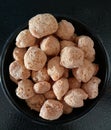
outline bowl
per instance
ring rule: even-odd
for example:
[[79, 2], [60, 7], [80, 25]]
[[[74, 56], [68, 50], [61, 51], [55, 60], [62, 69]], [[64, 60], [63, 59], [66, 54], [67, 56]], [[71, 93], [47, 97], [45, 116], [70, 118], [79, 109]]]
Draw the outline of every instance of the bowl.
[[1, 58], [1, 65], [0, 70], [1, 74], [0, 75], [1, 81], [1, 85], [4, 92], [6, 96], [14, 107], [21, 113], [25, 116], [32, 121], [40, 124], [53, 126], [54, 125], [65, 124], [76, 120], [80, 118], [84, 115], [88, 113], [96, 104], [100, 99], [102, 95], [103, 95], [108, 83], [110, 71], [110, 65], [108, 56], [107, 52], [104, 47], [102, 42], [92, 31], [87, 28], [87, 26], [80, 22], [76, 20], [65, 16], [66, 17], [61, 17], [56, 16], [57, 20], [59, 21], [63, 19], [65, 19], [69, 21], [74, 25], [76, 32], [78, 35], [82, 35], [82, 34], [90, 36], [94, 41], [95, 44], [94, 47], [96, 51], [96, 56], [95, 63], [98, 63], [100, 68], [97, 76], [101, 79], [101, 82], [99, 88], [99, 93], [98, 97], [92, 100], [86, 100], [84, 106], [80, 108], [75, 109], [74, 108], [72, 113], [68, 115], [63, 115], [58, 119], [53, 121], [49, 121], [45, 120], [40, 117], [39, 118], [39, 113], [32, 110], [26, 105], [25, 101], [22, 100], [17, 97], [15, 93], [15, 88], [16, 90], [17, 85], [10, 80], [9, 73], [9, 65], [13, 60], [12, 53], [15, 46], [15, 39], [17, 35], [18, 35], [20, 31], [28, 27], [28, 23], [26, 23], [20, 27], [13, 33], [11, 35], [6, 42], [2, 51]]

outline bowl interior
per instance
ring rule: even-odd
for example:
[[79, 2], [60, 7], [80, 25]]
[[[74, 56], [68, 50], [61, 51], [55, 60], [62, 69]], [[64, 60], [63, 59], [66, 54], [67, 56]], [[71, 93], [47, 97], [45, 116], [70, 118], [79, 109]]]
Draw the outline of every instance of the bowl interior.
[[33, 121], [37, 122], [38, 123], [51, 125], [54, 124], [61, 124], [66, 123], [73, 120], [77, 119], [85, 114], [92, 108], [93, 108], [103, 93], [105, 86], [106, 88], [107, 79], [108, 81], [109, 66], [107, 54], [102, 44], [98, 38], [83, 24], [73, 19], [72, 19], [65, 17], [57, 17], [57, 20], [60, 21], [61, 19], [65, 19], [71, 22], [74, 26], [77, 34], [80, 35], [87, 35], [91, 37], [94, 41], [95, 44], [94, 47], [96, 51], [96, 58], [95, 63], [98, 63], [100, 68], [99, 70], [98, 77], [102, 78], [101, 79], [101, 83], [99, 87], [99, 95], [96, 99], [92, 100], [89, 100], [85, 101], [85, 105], [82, 108], [74, 109], [72, 113], [68, 115], [64, 115], [59, 118], [59, 119], [52, 121], [48, 121], [43, 119], [39, 117], [39, 113], [36, 112], [32, 110], [27, 106], [25, 102], [17, 97], [15, 93], [15, 88], [16, 90], [17, 85], [10, 80], [9, 75], [9, 65], [13, 60], [12, 53], [15, 46], [15, 39], [19, 32], [24, 29], [27, 28], [27, 23], [22, 26], [15, 31], [10, 37], [7, 41], [3, 50], [1, 64], [1, 76], [2, 86], [4, 91], [8, 98], [15, 107], [18, 110], [28, 117]]

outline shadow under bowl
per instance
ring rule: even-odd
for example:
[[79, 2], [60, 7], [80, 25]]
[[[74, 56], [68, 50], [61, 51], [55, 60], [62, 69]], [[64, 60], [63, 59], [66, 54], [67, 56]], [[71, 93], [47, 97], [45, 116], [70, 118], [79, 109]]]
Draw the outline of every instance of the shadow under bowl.
[[1, 75], [0, 74], [1, 81], [1, 85], [4, 92], [6, 96], [13, 105], [18, 111], [24, 115], [29, 119], [34, 122], [45, 125], [59, 125], [65, 124], [78, 119], [87, 113], [94, 107], [104, 93], [104, 91], [107, 85], [109, 79], [110, 69], [110, 65], [108, 55], [103, 45], [103, 44], [94, 33], [87, 28], [87, 26], [80, 22], [74, 19], [67, 17], [56, 17], [58, 21], [65, 19], [72, 23], [74, 25], [77, 35], [87, 35], [91, 37], [94, 41], [95, 45], [94, 46], [96, 52], [96, 56], [95, 63], [99, 64], [99, 71], [97, 76], [101, 79], [101, 82], [99, 88], [99, 94], [97, 98], [93, 100], [86, 100], [84, 106], [80, 108], [74, 109], [72, 113], [68, 115], [63, 115], [58, 119], [53, 121], [49, 121], [45, 120], [40, 117], [39, 118], [39, 113], [32, 110], [26, 105], [25, 101], [22, 100], [17, 97], [15, 93], [15, 88], [16, 90], [17, 85], [10, 80], [9, 73], [9, 66], [10, 64], [13, 60], [12, 52], [15, 47], [15, 39], [17, 35], [18, 35], [20, 31], [28, 27], [28, 25], [27, 23], [17, 29], [9, 38], [6, 42], [2, 51], [1, 60], [1, 65], [0, 69]]

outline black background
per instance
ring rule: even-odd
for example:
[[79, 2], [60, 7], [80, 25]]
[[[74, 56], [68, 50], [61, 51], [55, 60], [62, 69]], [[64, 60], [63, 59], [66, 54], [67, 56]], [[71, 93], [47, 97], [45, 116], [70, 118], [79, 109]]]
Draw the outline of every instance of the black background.
[[[106, 49], [109, 55], [111, 61], [111, 4], [109, 1], [91, 0], [93, 1], [87, 0], [29, 0], [0, 0], [0, 53], [2, 50], [2, 48], [5, 43], [6, 40], [9, 36], [16, 28], [25, 23], [29, 19], [33, 16], [39, 13], [43, 13], [48, 12], [54, 14], [62, 15], [63, 14], [68, 15], [83, 22], [84, 23], [98, 35], [103, 42]], [[48, 130], [52, 130], [50, 129], [57, 130], [90, 130], [111, 130], [111, 79], [106, 89], [105, 93], [101, 99], [98, 103], [90, 112], [80, 119], [69, 124], [64, 126], [54, 127], [50, 127], [39, 125], [36, 124], [31, 122], [24, 117], [17, 111], [14, 109], [5, 96], [0, 86], [0, 130], [43, 130], [41, 129]]]

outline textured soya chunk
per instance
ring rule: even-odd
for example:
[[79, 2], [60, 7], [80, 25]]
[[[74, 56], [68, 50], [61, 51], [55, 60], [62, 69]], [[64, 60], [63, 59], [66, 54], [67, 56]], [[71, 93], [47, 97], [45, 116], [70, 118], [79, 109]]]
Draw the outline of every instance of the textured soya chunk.
[[65, 20], [61, 20], [59, 23], [59, 25], [58, 29], [56, 33], [56, 35], [62, 39], [68, 40], [73, 36], [75, 29], [73, 25], [71, 25], [73, 24]]
[[60, 79], [54, 83], [52, 87], [53, 87], [53, 91], [56, 96], [58, 100], [61, 100], [64, 95], [65, 95], [69, 88], [69, 84], [67, 79], [66, 78], [62, 78]]
[[47, 91], [44, 95], [46, 99], [55, 99], [56, 97], [53, 91], [54, 90], [51, 90]]
[[24, 56], [27, 50], [26, 48], [21, 48], [15, 47], [13, 51], [13, 58], [16, 60], [23, 60], [24, 58]]
[[72, 107], [75, 108], [82, 107], [84, 105], [84, 101], [82, 100], [86, 100], [88, 96], [85, 92], [85, 91], [80, 88], [77, 88], [69, 90], [67, 94], [64, 96], [64, 100], [66, 103], [67, 104]]
[[68, 79], [69, 85], [69, 89], [78, 88], [82, 87], [81, 86], [81, 82], [77, 82], [79, 81], [75, 78], [73, 77], [71, 77]]
[[30, 75], [30, 71], [26, 69], [23, 63], [23, 61], [14, 61], [10, 64], [9, 68], [9, 72], [12, 77], [17, 80], [23, 79], [27, 79]]
[[34, 82], [43, 81], [49, 81], [50, 78], [47, 72], [47, 70], [45, 66], [44, 68], [38, 71], [32, 71], [32, 78]]
[[19, 98], [24, 99], [28, 99], [32, 97], [33, 95], [34, 97], [35, 92], [34, 94], [33, 85], [34, 85], [32, 81], [28, 79], [23, 79], [25, 80], [22, 80], [18, 82], [18, 86], [16, 90], [16, 94]]
[[40, 111], [40, 112], [39, 116], [47, 120], [54, 120], [59, 118], [63, 113], [63, 107], [62, 103], [59, 102], [59, 101], [51, 99], [49, 99], [45, 101]]
[[61, 42], [60, 40], [61, 50], [65, 47], [70, 46], [76, 46], [76, 44], [74, 42], [65, 40], [62, 40]]
[[47, 70], [48, 73], [51, 78], [55, 81], [56, 81], [62, 77], [64, 73], [64, 67], [60, 65], [60, 58], [61, 57], [58, 56], [54, 57], [48, 61]]
[[20, 48], [24, 48], [29, 47], [34, 45], [36, 41], [36, 38], [32, 36], [29, 30], [28, 29], [24, 29], [26, 30], [21, 31], [16, 38], [16, 46]]
[[91, 62], [95, 60], [95, 49], [92, 47], [94, 47], [94, 43], [92, 39], [88, 36], [79, 36], [78, 38], [77, 36], [78, 46], [78, 47], [84, 51], [84, 56], [86, 59], [91, 61]]
[[46, 13], [42, 14], [39, 14], [33, 17], [29, 20], [29, 29], [32, 35], [38, 38], [41, 38], [48, 35], [52, 34], [56, 32], [58, 28], [58, 24], [57, 21], [53, 15]]
[[39, 94], [42, 94], [50, 90], [51, 86], [49, 82], [43, 81], [39, 82], [38, 82], [34, 84], [34, 91]]
[[45, 101], [45, 99], [44, 95], [36, 94], [34, 96], [30, 98], [25, 100], [27, 104], [30, 108], [30, 109], [40, 112], [40, 110], [42, 106]]
[[98, 77], [92, 77], [89, 82], [85, 83], [82, 85], [82, 90], [83, 88], [88, 95], [88, 98], [91, 99], [93, 99], [97, 97], [98, 95], [98, 88], [101, 81]]
[[40, 45], [41, 50], [43, 50], [46, 54], [50, 56], [54, 56], [58, 55], [58, 54], [60, 51], [60, 44], [58, 40], [58, 39], [51, 35], [52, 36], [49, 36], [43, 39]]
[[61, 50], [60, 59], [60, 64], [65, 67], [68, 68], [75, 68], [81, 66], [83, 64], [84, 56], [84, 52], [80, 49], [78, 47], [70, 46], [69, 47], [65, 47]]
[[94, 63], [92, 63], [89, 61], [85, 59], [83, 65], [82, 65], [78, 68], [76, 68], [72, 69], [72, 72], [75, 78], [80, 82], [82, 81], [83, 82], [87, 82], [91, 79], [95, 72], [95, 68], [93, 64]]
[[35, 46], [31, 46], [33, 47], [30, 47], [27, 51], [24, 56], [24, 62], [25, 66], [27, 69], [37, 71], [43, 68], [44, 67], [47, 60], [47, 57], [45, 53], [39, 48]]

